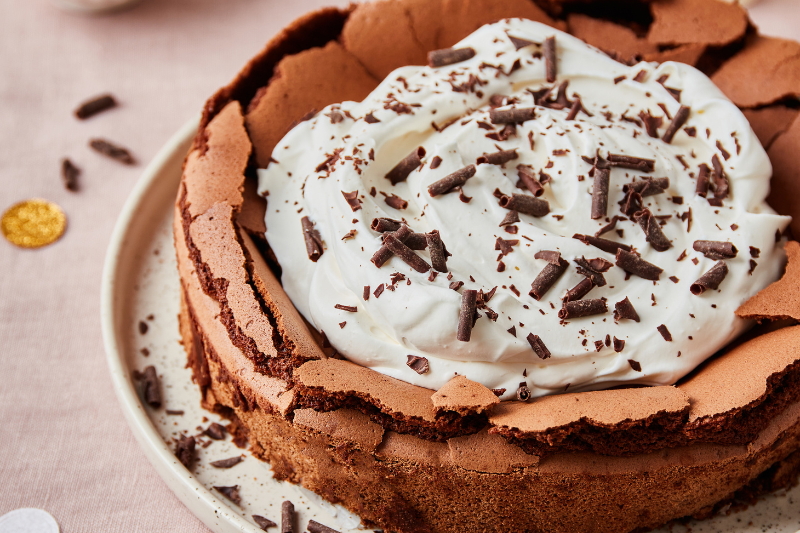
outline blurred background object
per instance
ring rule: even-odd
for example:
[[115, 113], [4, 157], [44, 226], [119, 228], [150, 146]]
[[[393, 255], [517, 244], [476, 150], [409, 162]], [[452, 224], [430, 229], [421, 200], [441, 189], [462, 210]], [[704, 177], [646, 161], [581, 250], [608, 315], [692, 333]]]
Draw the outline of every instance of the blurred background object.
[[132, 6], [141, 0], [50, 0], [52, 4], [62, 9], [69, 11], [85, 13], [89, 14], [106, 12]]

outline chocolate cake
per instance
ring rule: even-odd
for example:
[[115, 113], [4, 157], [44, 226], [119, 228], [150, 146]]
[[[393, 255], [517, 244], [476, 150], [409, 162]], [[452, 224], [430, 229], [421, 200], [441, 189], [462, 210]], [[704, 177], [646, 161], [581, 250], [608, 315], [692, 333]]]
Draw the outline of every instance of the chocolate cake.
[[[794, 484], [800, 467], [800, 270], [800, 246], [789, 237], [800, 219], [797, 181], [799, 43], [760, 36], [740, 6], [712, 0], [596, 1], [541, 0], [385, 0], [307, 14], [283, 30], [234, 79], [207, 102], [192, 150], [186, 160], [174, 216], [175, 243], [182, 286], [181, 337], [205, 407], [231, 419], [256, 456], [269, 462], [276, 478], [298, 483], [359, 515], [366, 525], [390, 531], [629, 531], [653, 528], [683, 516], [706, 517], [738, 497]], [[769, 205], [792, 222], [758, 203], [769, 179]], [[415, 322], [400, 323], [413, 306], [424, 306]], [[337, 289], [352, 274], [355, 295]], [[391, 343], [382, 320], [395, 321]], [[333, 258], [352, 269], [337, 274]], [[463, 242], [448, 227], [461, 226]]]

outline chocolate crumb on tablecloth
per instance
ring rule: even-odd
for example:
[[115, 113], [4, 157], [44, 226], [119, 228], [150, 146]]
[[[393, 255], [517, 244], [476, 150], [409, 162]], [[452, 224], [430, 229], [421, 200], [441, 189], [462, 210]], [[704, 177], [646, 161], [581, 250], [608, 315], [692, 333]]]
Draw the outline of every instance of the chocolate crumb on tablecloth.
[[662, 324], [657, 327], [658, 331], [664, 339], [666, 341], [670, 342], [672, 341], [672, 337], [666, 326]]
[[516, 37], [509, 35], [507, 35], [509, 39], [514, 46], [516, 51], [526, 47], [534, 45], [542, 45], [539, 43], [525, 39]]
[[518, 172], [518, 176], [519, 180], [517, 184], [518, 187], [524, 186], [524, 188], [530, 191], [534, 196], [539, 197], [544, 193], [544, 187], [537, 179], [532, 168], [527, 165], [518, 165], [516, 168]]
[[340, 533], [340, 532], [329, 527], [319, 523], [313, 520], [310, 520], [307, 526], [308, 533]]
[[509, 109], [490, 109], [489, 116], [492, 124], [519, 124], [536, 118], [535, 108], [511, 108]]
[[209, 464], [215, 468], [224, 469], [230, 468], [241, 462], [244, 458], [241, 456], [235, 456], [228, 458], [210, 462]]
[[211, 438], [215, 440], [223, 440], [225, 437], [226, 431], [225, 427], [218, 423], [214, 422], [209, 425], [209, 426], [202, 434]]
[[543, 44], [543, 53], [545, 60], [545, 69], [547, 81], [551, 83], [555, 82], [557, 75], [556, 41], [555, 35], [546, 38]]
[[433, 230], [425, 235], [430, 254], [432, 267], [437, 271], [442, 272], [447, 272], [446, 259], [446, 255], [444, 251], [444, 247], [438, 230]]
[[429, 195], [433, 197], [438, 195], [447, 193], [465, 184], [467, 180], [475, 175], [476, 171], [475, 165], [471, 164], [468, 166], [456, 171], [433, 183], [428, 188]]
[[594, 178], [592, 192], [591, 219], [598, 219], [606, 216], [607, 212], [608, 197], [610, 178], [610, 170], [606, 168], [594, 168]]
[[357, 211], [361, 209], [361, 201], [358, 197], [358, 190], [350, 192], [341, 191], [345, 199], [353, 212]]
[[690, 291], [695, 295], [701, 295], [707, 290], [716, 290], [728, 274], [728, 269], [727, 264], [721, 260], [717, 262], [717, 263], [690, 286]]
[[413, 370], [420, 375], [425, 374], [429, 371], [429, 363], [427, 359], [428, 358], [411, 355], [407, 355], [407, 366]]
[[633, 217], [645, 233], [646, 240], [656, 251], [663, 252], [672, 247], [671, 242], [666, 237], [660, 227], [657, 220], [649, 209], [646, 208], [641, 211], [637, 212]]
[[538, 357], [543, 360], [551, 357], [551, 353], [548, 349], [543, 342], [540, 337], [530, 332], [526, 338], [529, 343], [531, 347]]
[[662, 117], [655, 117], [651, 114], [649, 110], [639, 112], [639, 117], [643, 123], [646, 131], [649, 136], [653, 138], [658, 138], [658, 129], [662, 124]]
[[117, 106], [117, 102], [112, 94], [105, 94], [91, 99], [82, 103], [74, 112], [76, 118], [83, 120], [109, 109]]
[[408, 206], [408, 202], [395, 194], [387, 195], [386, 196], [384, 192], [384, 202], [391, 207], [398, 210], [405, 210]]
[[627, 193], [630, 189], [640, 194], [640, 196], [645, 197], [663, 193], [669, 186], [669, 178], [664, 177], [662, 178], [646, 178], [642, 180], [633, 182], [623, 185], [623, 192]]
[[134, 165], [136, 162], [132, 155], [127, 149], [104, 139], [95, 138], [90, 140], [89, 145], [90, 147], [99, 153], [126, 165]]
[[559, 252], [551, 251], [540, 251], [535, 254], [535, 259], [544, 259], [549, 262], [539, 273], [532, 283], [529, 295], [539, 301], [544, 295], [566, 271], [569, 265], [567, 261], [561, 258]]
[[682, 104], [676, 113], [670, 124], [667, 128], [662, 138], [665, 143], [670, 144], [672, 141], [674, 136], [680, 128], [684, 125], [688, 118], [690, 113], [690, 108]]
[[393, 185], [405, 181], [410, 173], [420, 166], [421, 162], [421, 158], [425, 156], [426, 152], [424, 148], [419, 146], [401, 161], [392, 169], [388, 172], [385, 176]]
[[470, 47], [466, 47], [464, 48], [447, 48], [428, 52], [428, 65], [433, 68], [445, 66], [465, 61], [474, 57], [476, 53], [474, 49]]
[[80, 169], [71, 162], [67, 157], [62, 160], [61, 171], [61, 177], [65, 188], [71, 192], [75, 192], [79, 190], [79, 186], [78, 179], [81, 173]]
[[606, 286], [606, 281], [602, 273], [607, 272], [614, 264], [602, 258], [595, 258], [587, 260], [584, 256], [572, 260], [578, 265], [578, 273], [590, 279], [597, 286]]
[[225, 496], [229, 500], [238, 506], [241, 506], [241, 497], [239, 493], [239, 485], [234, 485], [232, 486], [213, 486], [213, 488]]
[[629, 359], [628, 362], [630, 366], [633, 370], [637, 372], [641, 372], [641, 366], [639, 362], [634, 360]]
[[349, 306], [341, 304], [335, 304], [334, 308], [341, 310], [351, 312], [357, 312], [357, 306]]
[[516, 148], [511, 150], [502, 150], [497, 152], [486, 154], [486, 153], [477, 158], [477, 164], [489, 164], [498, 165], [502, 167], [508, 162], [518, 158], [517, 150]]
[[462, 295], [457, 334], [457, 340], [464, 342], [468, 342], [471, 337], [471, 332], [474, 325], [477, 309], [477, 290], [464, 290]]
[[632, 250], [631, 246], [602, 238], [588, 235], [574, 234], [572, 238], [579, 240], [585, 244], [590, 245], [609, 253], [616, 254], [619, 250], [630, 251]]
[[558, 313], [558, 317], [562, 319], [567, 319], [578, 318], [606, 313], [608, 310], [606, 301], [603, 299], [592, 299], [590, 300], [568, 300], [563, 303], [562, 308]]
[[616, 253], [616, 265], [629, 273], [649, 280], [658, 281], [663, 270], [660, 268], [646, 261], [634, 253], [619, 249]]
[[261, 529], [265, 531], [269, 528], [278, 526], [277, 524], [271, 520], [259, 515], [251, 515], [254, 521]]
[[294, 527], [295, 511], [293, 503], [287, 500], [282, 502], [281, 511], [281, 533], [294, 533]]
[[501, 207], [521, 213], [536, 217], [541, 217], [547, 215], [550, 211], [549, 203], [545, 200], [531, 196], [514, 193], [510, 196], [504, 196], [500, 198], [499, 203]]
[[585, 296], [589, 292], [594, 288], [594, 284], [590, 278], [585, 278], [576, 285], [567, 291], [563, 299], [565, 301], [572, 301], [579, 300]]
[[622, 319], [632, 320], [636, 322], [640, 322], [640, 318], [634, 308], [628, 297], [626, 297], [621, 301], [616, 303], [615, 306], [614, 317], [615, 321], [624, 320]]
[[693, 249], [698, 252], [702, 253], [706, 257], [713, 260], [728, 259], [736, 258], [738, 251], [732, 243], [728, 242], [710, 241], [698, 240], [693, 243]]
[[625, 340], [619, 339], [617, 337], [613, 337], [613, 345], [615, 352], [619, 353], [620, 352], [624, 349], [625, 344]]
[[525, 402], [530, 399], [531, 395], [530, 390], [528, 387], [526, 382], [520, 382], [516, 394], [518, 402], [519, 401]]
[[165, 413], [168, 415], [180, 416], [184, 414], [184, 411], [182, 410], [165, 409]]
[[316, 262], [324, 252], [323, 247], [322, 240], [319, 232], [315, 229], [314, 224], [306, 215], [301, 220], [302, 228], [308, 257], [312, 262]]
[[184, 465], [188, 469], [190, 469], [194, 458], [196, 442], [195, 437], [191, 436], [181, 435], [176, 444], [175, 454], [180, 463]]
[[400, 240], [396, 237], [396, 233], [390, 233], [385, 235], [384, 240], [384, 244], [388, 249], [416, 271], [422, 273], [427, 273], [431, 268], [426, 261], [416, 254]]

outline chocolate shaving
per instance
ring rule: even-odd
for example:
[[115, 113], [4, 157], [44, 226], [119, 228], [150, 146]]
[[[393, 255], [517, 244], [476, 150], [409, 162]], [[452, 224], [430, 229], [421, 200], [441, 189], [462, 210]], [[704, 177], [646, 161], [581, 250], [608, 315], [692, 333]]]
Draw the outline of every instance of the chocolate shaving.
[[180, 410], [166, 409], [165, 412], [168, 415], [174, 415], [179, 416], [184, 414], [184, 410]]
[[696, 194], [702, 197], [706, 197], [709, 186], [709, 182], [710, 168], [704, 163], [699, 165], [699, 169], [696, 187]]
[[526, 338], [533, 350], [539, 358], [543, 360], [547, 359], [551, 357], [551, 353], [545, 345], [539, 336], [529, 333]]
[[673, 246], [663, 233], [657, 220], [652, 214], [649, 209], [644, 209], [634, 214], [633, 218], [640, 226], [645, 233], [646, 241], [657, 251], [662, 252], [667, 250]]
[[309, 533], [340, 533], [340, 532], [329, 527], [319, 523], [313, 520], [309, 520], [307, 527]]
[[452, 290], [457, 291], [464, 285], [464, 281], [454, 281], [449, 284], [449, 288]]
[[391, 196], [385, 196], [384, 202], [391, 207], [398, 210], [405, 210], [408, 206], [408, 202], [403, 199], [392, 192]]
[[525, 382], [521, 382], [518, 387], [516, 395], [519, 402], [520, 401], [525, 402], [530, 399], [531, 395], [530, 390]]
[[730, 259], [735, 258], [739, 252], [731, 242], [708, 241], [698, 240], [693, 243], [693, 249], [698, 252], [702, 253], [706, 257], [713, 260]]
[[567, 269], [569, 265], [567, 261], [561, 258], [559, 252], [551, 251], [540, 251], [535, 254], [535, 259], [544, 259], [549, 262], [539, 273], [533, 282], [530, 289], [529, 295], [538, 301], [551, 288]]
[[498, 237], [495, 244], [495, 250], [501, 251], [501, 257], [507, 255], [513, 251], [513, 246], [518, 245], [520, 240], [505, 240], [499, 237]]
[[568, 290], [563, 299], [565, 301], [576, 301], [581, 299], [592, 290], [595, 286], [591, 278], [585, 278], [572, 288]]
[[476, 55], [475, 49], [469, 47], [463, 48], [447, 48], [428, 52], [428, 65], [433, 68], [445, 66], [465, 61], [470, 59]]
[[301, 220], [304, 238], [308, 256], [312, 262], [316, 262], [324, 252], [323, 245], [321, 237], [311, 221], [306, 215]]
[[643, 172], [653, 172], [655, 165], [655, 160], [625, 155], [608, 153], [607, 162], [609, 166], [626, 168]]
[[749, 261], [749, 268], [748, 275], [752, 275], [752, 274], [757, 266], [757, 262], [755, 260], [751, 259]]
[[489, 113], [490, 120], [494, 124], [519, 124], [536, 118], [535, 108], [510, 108], [506, 109], [491, 109]]
[[428, 189], [430, 196], [434, 197], [438, 195], [447, 193], [458, 187], [463, 186], [467, 180], [475, 175], [476, 171], [476, 166], [472, 164], [446, 176], [430, 185]]
[[438, 230], [433, 230], [429, 233], [425, 234], [429, 252], [430, 250], [431, 264], [436, 271], [443, 272], [447, 272], [445, 250]]
[[596, 258], [588, 260], [584, 257], [583, 257], [572, 260], [579, 265], [577, 270], [582, 275], [590, 279], [595, 286], [605, 286], [606, 282], [603, 273], [608, 271], [613, 264], [606, 260], [601, 258]]
[[365, 122], [369, 124], [380, 123], [381, 121], [374, 116], [373, 112], [367, 113], [364, 117]]
[[595, 168], [592, 195], [591, 218], [598, 219], [606, 216], [607, 212], [608, 197], [610, 178], [610, 169]]
[[541, 217], [546, 215], [550, 212], [549, 203], [545, 200], [531, 196], [523, 195], [514, 193], [510, 196], [503, 196], [499, 201], [499, 205], [504, 208], [537, 217]]
[[751, 246], [749, 247], [750, 255], [753, 258], [759, 258], [760, 254], [760, 249], [756, 247]]
[[662, 140], [669, 145], [672, 141], [674, 136], [678, 131], [686, 122], [690, 113], [690, 108], [686, 106], [681, 105], [664, 134]]
[[480, 156], [477, 160], [477, 164], [489, 164], [498, 165], [502, 167], [509, 161], [517, 159], [518, 155], [515, 148], [511, 150], [504, 150]]
[[83, 120], [95, 115], [101, 112], [117, 106], [117, 103], [113, 96], [109, 94], [105, 94], [94, 98], [83, 103], [73, 112], [76, 118]]
[[431, 268], [426, 261], [416, 254], [400, 240], [396, 237], [394, 233], [385, 234], [384, 244], [392, 253], [396, 255], [413, 269], [421, 273], [427, 273]]
[[265, 531], [269, 528], [278, 526], [276, 523], [262, 516], [258, 515], [251, 515], [254, 521], [261, 529]]
[[630, 366], [633, 370], [637, 372], [641, 372], [641, 366], [639, 362], [634, 360], [629, 359], [628, 362]]
[[567, 122], [573, 120], [577, 117], [578, 113], [582, 112], [589, 117], [592, 117], [593, 115], [587, 111], [585, 107], [582, 104], [582, 100], [577, 96], [573, 102], [569, 112], [566, 118]]
[[350, 312], [357, 312], [357, 306], [349, 306], [341, 304], [335, 304], [334, 308], [337, 309]]
[[155, 367], [151, 365], [145, 368], [141, 376], [143, 384], [143, 394], [145, 402], [149, 405], [154, 408], [160, 407], [162, 403], [162, 399], [159, 380]]
[[624, 320], [632, 320], [636, 322], [640, 322], [640, 318], [634, 308], [628, 297], [617, 303], [615, 305], [614, 317], [615, 321]]
[[509, 35], [507, 35], [509, 39], [514, 46], [516, 51], [526, 47], [533, 45], [542, 45], [539, 43], [525, 39], [516, 37]]
[[79, 168], [72, 163], [68, 158], [62, 159], [61, 174], [62, 181], [66, 189], [72, 192], [76, 192], [79, 188], [78, 179], [81, 172]]
[[662, 124], [662, 117], [656, 117], [652, 116], [649, 110], [645, 111], [641, 111], [639, 114], [639, 117], [644, 124], [647, 133], [650, 137], [654, 138], [658, 138], [658, 129]]
[[333, 168], [334, 164], [338, 161], [343, 150], [342, 148], [336, 148], [332, 154], [326, 154], [327, 158], [315, 168], [315, 172], [320, 172], [325, 171], [329, 173]]
[[545, 64], [546, 78], [549, 83], [555, 82], [557, 75], [556, 50], [556, 39], [554, 35], [546, 38], [543, 44], [543, 53], [545, 60]]
[[377, 299], [383, 293], [385, 289], [385, 285], [383, 284], [382, 284], [378, 286], [373, 293], [373, 294], [376, 298]]
[[627, 193], [630, 190], [637, 192], [641, 197], [645, 197], [664, 193], [669, 186], [669, 178], [666, 177], [662, 178], [648, 178], [623, 185], [623, 192]]
[[89, 143], [90, 147], [99, 153], [126, 165], [134, 165], [136, 161], [127, 149], [103, 139], [91, 139]]
[[658, 332], [659, 332], [664, 339], [666, 341], [670, 342], [672, 341], [672, 337], [666, 326], [663, 324], [657, 327]]
[[712, 163], [714, 170], [714, 198], [721, 200], [727, 198], [729, 191], [729, 185], [727, 176], [718, 157], [715, 153], [712, 158]]
[[442, 161], [441, 157], [437, 156], [434, 156], [431, 161], [430, 163], [430, 167], [431, 169], [435, 169], [439, 167]]
[[541, 183], [537, 180], [533, 170], [530, 166], [524, 165], [517, 165], [518, 176], [520, 181], [517, 185], [521, 184], [535, 196], [538, 197], [544, 193], [544, 188]]
[[212, 486], [229, 500], [238, 506], [241, 506], [241, 497], [239, 493], [239, 488], [238, 484], [233, 486]]
[[357, 211], [361, 209], [361, 201], [358, 197], [358, 190], [350, 192], [341, 191], [345, 199], [353, 212]]
[[225, 440], [226, 428], [222, 425], [216, 422], [212, 422], [207, 429], [204, 430], [202, 434], [214, 440]]
[[629, 189], [625, 194], [622, 201], [619, 202], [621, 211], [628, 216], [632, 216], [637, 212], [643, 210], [643, 203], [642, 196], [637, 192], [635, 190]]
[[595, 233], [595, 237], [599, 237], [604, 234], [615, 229], [616, 225], [619, 220], [624, 220], [619, 215], [614, 215], [609, 223], [602, 227]]
[[[376, 267], [381, 268], [391, 257], [393, 253], [385, 243], [376, 251], [371, 260]], [[411, 231], [404, 223], [399, 229], [392, 233], [388, 233], [385, 235], [393, 235], [401, 241], [405, 241], [411, 233]], [[376, 297], [380, 296], [376, 288]], [[382, 293], [381, 286], [378, 286]]]
[[655, 281], [659, 280], [662, 269], [644, 260], [637, 254], [620, 249], [616, 254], [616, 265], [629, 273], [646, 279]]
[[462, 295], [457, 334], [457, 339], [463, 342], [467, 342], [470, 340], [472, 328], [473, 328], [477, 311], [477, 290], [464, 290]]
[[509, 226], [520, 221], [517, 211], [511, 210], [506, 215], [499, 225], [501, 227]]
[[[422, 233], [411, 233], [405, 239], [401, 239], [404, 244], [413, 250], [423, 250], [427, 248], [427, 241], [426, 234]], [[450, 255], [445, 249], [445, 255]]]
[[581, 300], [573, 301], [569, 300], [564, 302], [562, 308], [558, 313], [559, 318], [563, 320], [567, 319], [578, 318], [606, 313], [608, 311], [607, 304], [605, 299], [592, 299], [590, 300]]
[[295, 511], [293, 503], [287, 500], [282, 502], [281, 511], [281, 533], [294, 533], [294, 525]]
[[716, 290], [727, 275], [728, 271], [727, 264], [723, 261], [719, 260], [717, 263], [690, 286], [691, 293], [695, 295], [701, 295], [707, 290]]
[[421, 163], [421, 158], [425, 156], [426, 152], [424, 148], [420, 146], [414, 150], [396, 165], [393, 169], [388, 172], [385, 176], [393, 185], [405, 181], [410, 173], [419, 167]]
[[[619, 353], [620, 352], [624, 349], [625, 344], [625, 340], [619, 339], [615, 337], [613, 339], [613, 344], [615, 352]], [[616, 315], [616, 310], [615, 313]]]
[[341, 240], [346, 240], [351, 239], [355, 237], [357, 233], [357, 229], [351, 229], [343, 236]]
[[585, 244], [593, 246], [602, 250], [608, 253], [616, 254], [620, 250], [628, 251], [629, 253], [632, 249], [631, 246], [606, 239], [594, 236], [578, 234], [574, 234], [572, 238], [579, 240]]
[[175, 454], [180, 463], [184, 465], [188, 469], [190, 469], [194, 458], [196, 443], [196, 439], [192, 436], [181, 435], [180, 439], [177, 441], [176, 445]]
[[725, 160], [727, 160], [730, 158], [730, 154], [724, 147], [718, 139], [716, 142], [716, 146], [717, 148], [720, 152]]
[[382, 217], [373, 219], [371, 223], [371, 230], [381, 233], [389, 232], [398, 230], [402, 226], [401, 222], [386, 217]]
[[230, 458], [210, 462], [210, 465], [216, 468], [225, 469], [230, 468], [241, 462], [244, 458], [241, 456], [235, 456]]
[[427, 359], [428, 358], [411, 355], [407, 355], [407, 366], [413, 370], [420, 375], [425, 374], [429, 371], [429, 363]]

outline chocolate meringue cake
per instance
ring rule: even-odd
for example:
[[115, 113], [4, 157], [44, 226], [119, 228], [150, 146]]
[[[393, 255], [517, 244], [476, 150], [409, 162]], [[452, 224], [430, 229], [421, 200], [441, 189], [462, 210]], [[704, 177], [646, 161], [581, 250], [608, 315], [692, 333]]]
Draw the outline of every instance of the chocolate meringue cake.
[[709, 0], [656, 0], [652, 2], [386, 0], [308, 14], [284, 29], [233, 81], [210, 99], [184, 171], [175, 209], [175, 242], [182, 285], [181, 336], [205, 407], [226, 416], [279, 478], [299, 484], [359, 515], [366, 525], [392, 531], [628, 531], [652, 528], [685, 516], [706, 517], [736, 498], [790, 485], [800, 470], [800, 278], [800, 246], [790, 236], [800, 210], [796, 163], [798, 43], [760, 36], [740, 6]]

